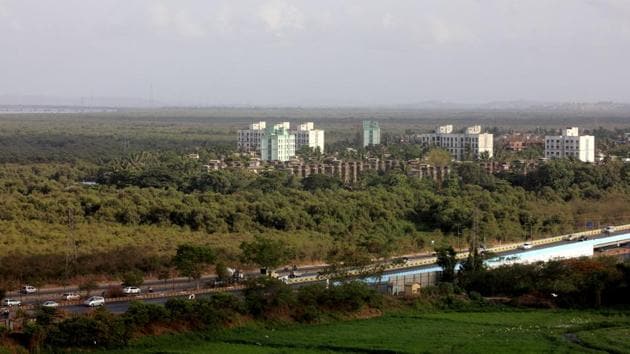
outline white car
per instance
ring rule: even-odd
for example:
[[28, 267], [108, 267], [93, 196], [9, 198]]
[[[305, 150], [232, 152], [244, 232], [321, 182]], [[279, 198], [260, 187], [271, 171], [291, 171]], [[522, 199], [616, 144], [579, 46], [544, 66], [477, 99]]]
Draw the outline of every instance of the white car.
[[21, 301], [19, 300], [7, 298], [2, 301], [2, 305], [11, 307], [12, 306], [21, 306]]
[[62, 295], [62, 299], [67, 300], [78, 300], [81, 298], [80, 294], [72, 292], [68, 292], [70, 293], [65, 293]]
[[523, 244], [519, 247], [524, 250], [529, 249], [531, 249], [533, 246], [533, 244], [529, 242], [527, 242]]
[[287, 275], [283, 275], [285, 276], [281, 276], [277, 278], [279, 280], [285, 283], [286, 284], [287, 284], [289, 280], [289, 276]]
[[137, 287], [131, 286], [123, 288], [123, 293], [128, 295], [131, 294], [139, 294], [141, 293], [141, 289]]
[[33, 286], [28, 285], [24, 285], [20, 291], [20, 292], [24, 294], [30, 294], [35, 293], [37, 292], [37, 288]]
[[93, 296], [84, 301], [84, 303], [85, 305], [90, 307], [103, 306], [105, 303], [105, 299], [101, 296]]
[[614, 230], [616, 230], [614, 226], [607, 226], [604, 230], [605, 233], [612, 233], [616, 231]]
[[53, 301], [46, 301], [41, 304], [42, 307], [55, 308], [59, 306], [59, 304], [57, 302]]

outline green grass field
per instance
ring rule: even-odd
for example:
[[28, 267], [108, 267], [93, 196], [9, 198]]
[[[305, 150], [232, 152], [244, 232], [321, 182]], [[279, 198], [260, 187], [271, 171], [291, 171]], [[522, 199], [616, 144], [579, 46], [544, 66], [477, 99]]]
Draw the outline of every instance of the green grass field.
[[143, 338], [119, 353], [568, 353], [599, 352], [630, 353], [630, 313], [624, 312], [613, 314], [591, 312], [538, 310], [534, 311], [414, 313], [390, 314], [379, 318], [315, 325], [297, 325], [280, 328], [245, 327], [214, 334], [190, 334]]

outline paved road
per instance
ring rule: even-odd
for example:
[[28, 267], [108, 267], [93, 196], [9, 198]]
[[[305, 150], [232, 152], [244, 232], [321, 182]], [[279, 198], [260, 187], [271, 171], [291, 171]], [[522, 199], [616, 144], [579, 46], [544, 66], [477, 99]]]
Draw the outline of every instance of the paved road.
[[[150, 286], [157, 292], [173, 290], [188, 290], [196, 288], [196, 283], [185, 278], [179, 278], [166, 281], [167, 282], [151, 280], [146, 282], [143, 288]], [[77, 287], [68, 287], [66, 288], [43, 289], [36, 295], [31, 295], [27, 296], [14, 294], [6, 296], [21, 299], [24, 304], [34, 304], [51, 299], [56, 300], [60, 298], [61, 294], [65, 291], [71, 291]], [[133, 298], [131, 296], [129, 302], [110, 303], [105, 306], [111, 311], [117, 313], [126, 311]], [[303, 267], [299, 270], [303, 276], [315, 275], [324, 268], [320, 265]], [[395, 274], [402, 271], [406, 272], [428, 268], [435, 267], [435, 265], [424, 265], [426, 266], [412, 267], [389, 271], [384, 274]], [[581, 242], [580, 241], [561, 241], [542, 245], [531, 248], [533, 249], [541, 249], [554, 247], [569, 242]], [[80, 313], [89, 311], [89, 308], [82, 306], [70, 306], [63, 309], [71, 312]], [[520, 249], [497, 253], [498, 256], [510, 256], [524, 251]], [[168, 298], [164, 297], [145, 300], [140, 300], [150, 303], [165, 303]], [[628, 232], [618, 232], [611, 234], [603, 234], [596, 236], [589, 237], [590, 240], [626, 233]], [[409, 257], [410, 260], [415, 260], [432, 257], [429, 253]], [[202, 278], [201, 285], [210, 282], [216, 278], [213, 274]], [[113, 285], [111, 283], [100, 287], [101, 291]], [[285, 271], [279, 271], [279, 275], [286, 275]], [[248, 275], [256, 275], [256, 272], [249, 272]], [[99, 294], [99, 290], [92, 293]], [[295, 284], [296, 287], [304, 284]]]

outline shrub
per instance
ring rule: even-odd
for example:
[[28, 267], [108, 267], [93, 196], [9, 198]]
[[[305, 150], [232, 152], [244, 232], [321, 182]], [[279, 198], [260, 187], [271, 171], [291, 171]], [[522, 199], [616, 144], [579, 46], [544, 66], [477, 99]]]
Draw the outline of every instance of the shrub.
[[245, 312], [245, 306], [241, 300], [230, 294], [218, 294], [207, 299], [188, 300], [182, 299], [169, 299], [165, 305], [165, 310], [168, 316], [170, 312], [170, 319], [174, 321], [184, 322], [194, 328], [201, 328], [205, 329], [227, 323], [233, 318], [235, 314]]
[[300, 322], [310, 323], [318, 321], [321, 317], [321, 311], [317, 306], [313, 305], [301, 305], [297, 310], [295, 315], [295, 319]]
[[137, 270], [133, 271], [131, 271], [125, 272], [121, 278], [122, 282], [122, 286], [138, 286], [142, 285], [144, 281], [144, 277], [143, 273]]
[[229, 293], [215, 293], [209, 300], [215, 308], [221, 312], [230, 312], [234, 313], [245, 314], [247, 311], [246, 305], [241, 298]]
[[299, 288], [297, 292], [297, 297], [299, 304], [305, 307], [308, 306], [313, 306], [318, 307], [327, 304], [329, 296], [329, 291], [324, 285], [318, 284], [314, 284], [312, 285], [307, 285]]
[[438, 284], [438, 288], [441, 295], [450, 295], [454, 294], [454, 287], [452, 283], [449, 283], [443, 282]]
[[472, 291], [468, 294], [470, 299], [474, 301], [481, 301], [483, 299], [482, 295], [478, 292], [474, 291]]
[[222, 319], [217, 308], [213, 305], [211, 301], [207, 299], [199, 299], [194, 301], [193, 302], [193, 324], [198, 328], [206, 328], [215, 327], [219, 325], [222, 321]]
[[170, 318], [170, 312], [163, 306], [155, 304], [149, 304], [136, 301], [132, 301], [129, 305], [128, 309], [124, 316], [125, 323], [132, 328], [137, 328], [144, 327], [150, 324], [167, 322]]
[[328, 300], [328, 306], [331, 308], [336, 308], [347, 311], [356, 311], [360, 309], [365, 305], [378, 308], [382, 305], [382, 296], [366, 284], [358, 281], [352, 281], [330, 289], [330, 296]]
[[230, 275], [227, 267], [224, 262], [218, 262], [215, 266], [215, 272], [217, 276], [217, 279], [222, 281], [226, 281], [230, 280]]
[[124, 323], [122, 318], [114, 316], [105, 310], [99, 308], [94, 316], [88, 317], [83, 315], [70, 318], [52, 326], [46, 339], [46, 343], [51, 346], [61, 348], [75, 347], [112, 348], [125, 346], [129, 339], [129, 334]]
[[294, 292], [288, 285], [279, 280], [269, 277], [260, 277], [248, 281], [246, 289], [244, 290], [245, 302], [250, 313], [255, 316], [261, 316], [273, 311], [281, 309], [286, 309], [295, 303], [296, 299]]
[[171, 315], [171, 319], [175, 321], [187, 321], [192, 319], [193, 311], [193, 301], [184, 299], [175, 298], [171, 298], [164, 304], [165, 308], [169, 311]]

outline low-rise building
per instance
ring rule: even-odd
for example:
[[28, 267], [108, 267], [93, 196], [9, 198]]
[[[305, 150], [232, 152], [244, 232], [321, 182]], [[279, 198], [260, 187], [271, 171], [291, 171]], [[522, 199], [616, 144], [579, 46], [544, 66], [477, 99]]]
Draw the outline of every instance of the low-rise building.
[[595, 162], [595, 141], [594, 136], [588, 135], [580, 135], [578, 127], [571, 127], [562, 130], [561, 135], [555, 136], [545, 136], [545, 158], [573, 158], [585, 162]]
[[508, 150], [518, 152], [530, 147], [537, 146], [542, 146], [544, 142], [542, 137], [538, 135], [530, 133], [510, 133], [512, 134], [507, 134], [501, 137], [500, 141], [505, 149]]
[[446, 125], [436, 128], [434, 133], [421, 134], [416, 137], [416, 141], [426, 145], [439, 147], [450, 152], [454, 159], [458, 161], [465, 160], [476, 159], [485, 155], [490, 159], [493, 155], [493, 134], [481, 132], [481, 126], [477, 125], [466, 128], [464, 133], [453, 133], [453, 125]]

